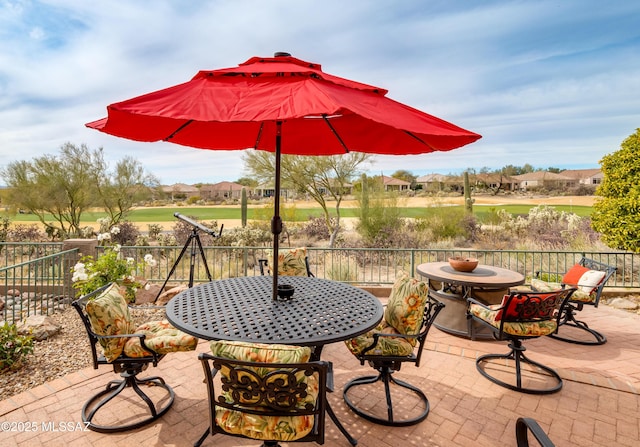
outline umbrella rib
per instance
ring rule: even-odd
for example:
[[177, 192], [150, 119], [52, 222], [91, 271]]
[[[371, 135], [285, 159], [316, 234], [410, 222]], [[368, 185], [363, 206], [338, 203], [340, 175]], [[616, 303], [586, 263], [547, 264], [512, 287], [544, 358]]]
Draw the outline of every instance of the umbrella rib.
[[339, 142], [344, 149], [346, 154], [350, 152], [349, 150], [340, 136], [332, 125], [328, 119], [326, 114], [323, 114], [322, 117], [323, 119]]
[[193, 122], [193, 120], [188, 120], [177, 129], [173, 132], [167, 137], [162, 140], [164, 141], [170, 141], [173, 137], [187, 126]]
[[264, 122], [261, 122], [260, 125], [258, 133], [256, 139], [255, 144], [253, 148], [257, 150], [258, 149], [258, 145], [260, 140], [264, 125]]
[[429, 148], [434, 151], [437, 151], [437, 149], [432, 146], [419, 137], [413, 133], [405, 130], [404, 132], [411, 137], [412, 137]]

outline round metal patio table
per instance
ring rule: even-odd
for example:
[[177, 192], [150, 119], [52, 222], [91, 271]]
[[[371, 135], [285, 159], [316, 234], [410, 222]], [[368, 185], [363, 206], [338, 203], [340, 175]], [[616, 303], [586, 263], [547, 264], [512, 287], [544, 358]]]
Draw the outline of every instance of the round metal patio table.
[[198, 338], [210, 340], [228, 340], [321, 347], [327, 344], [349, 339], [373, 329], [383, 317], [383, 308], [378, 298], [366, 291], [344, 283], [311, 277], [280, 277], [280, 284], [288, 283], [296, 287], [293, 296], [290, 300], [272, 300], [272, 276], [257, 276], [224, 279], [197, 285], [180, 293], [170, 300], [166, 307], [167, 318], [177, 328]]
[[[375, 328], [383, 316], [383, 308], [378, 298], [368, 292], [344, 283], [311, 277], [279, 277], [280, 284], [289, 283], [296, 288], [291, 300], [272, 300], [272, 276], [255, 276], [224, 279], [194, 286], [180, 293], [170, 300], [166, 307], [167, 319], [177, 328], [198, 338], [209, 340], [221, 340], [314, 346], [312, 360], [319, 360], [323, 345], [349, 339]], [[344, 428], [329, 405], [326, 411], [335, 424], [353, 446], [358, 442]]]

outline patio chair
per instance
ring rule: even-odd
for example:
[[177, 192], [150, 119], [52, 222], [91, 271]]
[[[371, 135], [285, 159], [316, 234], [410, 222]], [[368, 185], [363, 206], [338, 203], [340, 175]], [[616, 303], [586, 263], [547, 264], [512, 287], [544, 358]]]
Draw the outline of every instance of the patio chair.
[[[202, 353], [197, 357], [201, 360], [207, 386], [209, 407], [209, 428], [194, 445], [199, 447], [209, 435], [224, 434], [263, 441], [263, 446], [279, 447], [279, 442], [311, 441], [320, 444], [324, 443], [327, 382], [331, 364], [323, 361], [310, 361], [311, 348], [285, 345], [271, 345], [256, 343], [214, 341], [210, 344], [212, 354]], [[214, 376], [219, 376], [219, 381], [214, 382]]]
[[531, 433], [541, 447], [555, 447], [555, 445], [534, 419], [521, 417], [516, 420], [516, 435], [517, 447], [529, 447], [529, 433]]
[[[556, 273], [537, 271], [530, 285], [536, 291], [546, 292], [570, 286], [578, 288], [572, 295], [560, 318], [558, 332], [549, 337], [567, 342], [585, 345], [600, 345], [606, 343], [606, 336], [596, 330], [589, 327], [585, 322], [576, 319], [577, 312], [582, 311], [585, 305], [598, 306], [604, 286], [610, 277], [616, 272], [617, 268], [582, 256], [578, 263], [562, 276], [561, 282], [550, 282], [540, 279], [543, 275], [548, 279], [560, 276]], [[562, 329], [566, 327], [576, 328], [582, 332], [573, 332]], [[588, 338], [580, 337], [585, 331]]]
[[[467, 299], [469, 304], [468, 315], [469, 329], [473, 341], [475, 332], [472, 321], [479, 322], [493, 332], [494, 338], [509, 341], [510, 352], [506, 354], [488, 354], [480, 356], [476, 359], [477, 370], [485, 377], [496, 384], [512, 390], [532, 394], [549, 394], [559, 391], [564, 383], [555, 370], [530, 359], [524, 353], [527, 349], [521, 344], [524, 339], [536, 338], [554, 333], [557, 329], [562, 308], [576, 288], [566, 288], [548, 293], [513, 291], [505, 295], [501, 304], [493, 305], [486, 305], [472, 298]], [[533, 383], [540, 381], [545, 383], [537, 387], [523, 385], [523, 363], [531, 366], [527, 379]], [[504, 371], [504, 362], [493, 362], [490, 360], [513, 360], [515, 367], [515, 380], [506, 381], [506, 377], [513, 375], [509, 367]], [[505, 376], [505, 380], [498, 378], [496, 374]], [[547, 385], [550, 378], [551, 386]]]
[[[344, 401], [354, 413], [372, 422], [392, 426], [407, 426], [419, 423], [426, 418], [430, 410], [428, 399], [422, 390], [415, 386], [394, 377], [393, 373], [400, 370], [403, 363], [412, 363], [419, 367], [428, 332], [434, 320], [444, 305], [428, 294], [428, 287], [426, 283], [405, 275], [397, 280], [392, 289], [384, 314], [383, 320], [374, 330], [345, 342], [348, 348], [363, 365], [367, 361], [379, 374], [355, 378], [345, 385], [343, 395]], [[379, 381], [383, 382], [387, 409], [386, 417], [379, 416], [372, 411], [359, 407], [349, 393], [352, 389], [365, 385], [373, 384]], [[416, 415], [397, 417], [397, 413], [407, 408], [394, 409], [391, 384], [400, 387], [393, 392], [397, 394], [403, 388], [418, 397], [424, 408]]]
[[[281, 276], [303, 276], [314, 277], [314, 275], [311, 271], [308, 259], [306, 247], [298, 247], [300, 248], [285, 249], [279, 250], [278, 267], [280, 277]], [[270, 267], [270, 260], [272, 265], [273, 254], [273, 250], [267, 250], [267, 259], [259, 259], [258, 262], [261, 275], [272, 275], [273, 273]]]
[[[151, 364], [155, 367], [168, 352], [195, 350], [197, 339], [174, 328], [165, 320], [146, 323], [135, 327], [126, 302], [115, 283], [111, 283], [74, 301], [72, 304], [79, 314], [85, 327], [90, 343], [94, 370], [100, 365], [111, 364], [114, 372], [119, 374], [123, 379], [110, 381], [104, 389], [89, 399], [82, 408], [82, 421], [88, 423], [88, 428], [98, 432], [116, 432], [129, 430], [141, 427], [159, 418], [169, 410], [174, 400], [174, 391], [162, 378], [156, 376], [143, 378], [137, 376]], [[148, 407], [148, 412], [133, 416], [123, 414], [121, 420], [117, 419], [118, 411], [109, 408], [109, 403], [117, 403], [113, 399], [129, 388], [135, 392], [120, 396], [125, 399], [138, 398], [142, 399], [141, 405], [137, 402], [130, 404], [128, 408]], [[142, 389], [141, 385], [148, 385], [153, 392], [151, 397]], [[98, 355], [97, 345], [101, 346], [102, 354]], [[165, 392], [157, 392], [161, 388]]]

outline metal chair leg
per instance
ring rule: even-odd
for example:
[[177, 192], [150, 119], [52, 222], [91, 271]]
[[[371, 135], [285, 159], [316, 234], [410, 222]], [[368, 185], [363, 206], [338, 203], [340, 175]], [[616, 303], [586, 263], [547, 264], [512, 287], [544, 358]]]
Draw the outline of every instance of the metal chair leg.
[[[124, 371], [121, 374], [123, 380], [109, 382], [104, 390], [90, 398], [84, 405], [82, 409], [81, 415], [83, 422], [88, 423], [88, 428], [94, 431], [104, 433], [126, 431], [141, 427], [159, 418], [167, 412], [174, 402], [175, 395], [173, 390], [161, 377], [151, 377], [143, 379], [138, 379], [135, 373]], [[94, 423], [93, 419], [99, 411], [114, 398], [127, 388], [131, 388], [145, 403], [149, 409], [149, 416], [135, 423], [109, 426]], [[139, 386], [150, 384], [163, 388], [168, 393], [169, 399], [162, 408], [158, 408], [144, 391]]]
[[[425, 394], [418, 388], [408, 383], [393, 377], [391, 368], [385, 366], [378, 367], [379, 375], [363, 376], [352, 380], [345, 385], [343, 393], [343, 398], [345, 402], [354, 413], [372, 422], [389, 426], [409, 426], [419, 423], [427, 417], [430, 410], [429, 402]], [[357, 386], [375, 383], [379, 381], [383, 382], [387, 407], [387, 419], [376, 416], [357, 407], [348, 395], [348, 391], [352, 388]], [[423, 411], [415, 417], [406, 419], [397, 419], [394, 415], [393, 404], [391, 394], [391, 384], [406, 388], [418, 396], [425, 407]]]
[[[550, 394], [559, 391], [563, 385], [563, 381], [557, 372], [551, 368], [541, 364], [528, 358], [524, 353], [526, 349], [522, 344], [520, 340], [516, 339], [509, 344], [511, 351], [506, 354], [488, 354], [480, 356], [476, 360], [476, 368], [482, 375], [491, 381], [503, 387], [516, 391], [531, 394]], [[555, 385], [545, 388], [530, 388], [522, 386], [522, 363], [531, 365], [543, 371], [545, 376], [552, 378]], [[516, 385], [504, 381], [493, 376], [486, 371], [485, 367], [489, 360], [497, 360], [495, 359], [513, 360], [515, 365], [515, 381]]]

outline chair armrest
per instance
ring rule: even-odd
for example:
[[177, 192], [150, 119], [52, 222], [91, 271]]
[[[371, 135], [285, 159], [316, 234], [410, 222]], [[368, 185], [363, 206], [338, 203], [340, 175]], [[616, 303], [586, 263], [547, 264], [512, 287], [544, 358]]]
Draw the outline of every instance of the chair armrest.
[[[361, 356], [366, 354], [366, 353], [374, 348], [378, 343], [380, 337], [395, 338], [413, 339], [417, 339], [422, 335], [420, 334], [410, 335], [406, 334], [396, 333], [382, 333], [376, 332], [371, 335], [373, 335], [373, 339], [372, 343], [361, 351], [359, 355]], [[364, 360], [361, 358], [361, 363], [363, 364]]]
[[517, 419], [516, 426], [516, 438], [518, 447], [529, 447], [528, 434], [530, 431], [542, 447], [555, 447], [555, 445], [534, 419], [521, 417]]
[[497, 310], [495, 309], [490, 307], [486, 304], [475, 299], [471, 297], [469, 297], [468, 299], [467, 297], [467, 302], [470, 306], [470, 304], [475, 304], [480, 306], [488, 310]]

